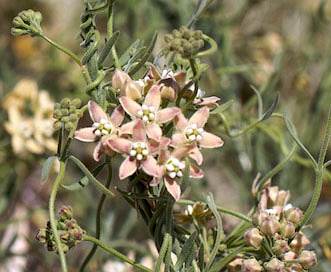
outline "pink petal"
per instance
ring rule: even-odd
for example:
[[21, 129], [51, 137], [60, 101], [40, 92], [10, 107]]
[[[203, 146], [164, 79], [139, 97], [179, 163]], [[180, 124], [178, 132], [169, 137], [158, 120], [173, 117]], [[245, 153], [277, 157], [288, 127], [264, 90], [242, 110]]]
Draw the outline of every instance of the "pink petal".
[[120, 135], [125, 134], [131, 134], [133, 133], [133, 129], [138, 119], [136, 119], [121, 126], [119, 130]]
[[115, 108], [111, 115], [109, 119], [111, 122], [115, 127], [119, 127], [122, 122], [123, 122], [124, 118], [124, 111], [122, 107], [120, 106], [119, 106]]
[[131, 149], [132, 142], [129, 140], [123, 138], [111, 137], [106, 140], [106, 144], [111, 148], [117, 152], [120, 153], [130, 154], [129, 153]]
[[153, 154], [158, 153], [160, 146], [160, 142], [153, 139], [150, 139], [148, 142], [148, 147], [150, 154]]
[[166, 163], [167, 161], [170, 157], [171, 156], [169, 151], [166, 149], [160, 149], [160, 153], [158, 159], [159, 163], [162, 164]]
[[145, 160], [141, 161], [141, 166], [145, 173], [153, 177], [160, 177], [162, 174], [162, 172], [155, 159], [151, 156], [147, 156], [147, 157]]
[[97, 138], [95, 134], [94, 135], [95, 128], [93, 127], [86, 127], [88, 128], [83, 128], [76, 131], [75, 130], [74, 137], [76, 139], [85, 142], [94, 142]]
[[159, 86], [155, 85], [151, 87], [151, 88], [147, 94], [145, 98], [144, 104], [148, 106], [149, 107], [153, 106], [155, 109], [157, 111], [160, 105], [161, 100], [161, 96]]
[[119, 100], [119, 101], [124, 109], [130, 116], [134, 116], [134, 117], [138, 116], [138, 111], [141, 110], [141, 105], [138, 104], [138, 103], [131, 99], [127, 97], [121, 97]]
[[176, 147], [171, 154], [171, 156], [180, 160], [192, 150], [196, 145], [194, 142], [193, 144], [189, 145]]
[[146, 140], [146, 132], [145, 127], [142, 120], [138, 119], [136, 122], [135, 126], [133, 128], [133, 138], [134, 142], [145, 142]]
[[211, 96], [211, 97], [202, 98], [200, 99], [196, 99], [194, 102], [195, 105], [204, 106], [206, 106], [210, 108], [216, 107], [218, 106], [217, 102], [221, 99], [215, 96]]
[[195, 178], [199, 179], [203, 177], [204, 175], [203, 171], [195, 165], [191, 163], [190, 166], [190, 176], [191, 178]]
[[184, 145], [187, 143], [186, 139], [183, 133], [176, 133], [172, 135], [171, 145], [175, 146], [179, 146]]
[[176, 180], [170, 178], [166, 176], [164, 179], [165, 183], [165, 185], [168, 191], [173, 197], [176, 201], [180, 198], [181, 192], [181, 191], [180, 187], [176, 181]]
[[102, 143], [100, 140], [96, 145], [93, 152], [93, 156], [94, 160], [98, 162], [100, 159], [103, 153], [102, 148]]
[[153, 177], [152, 181], [148, 184], [151, 186], [157, 186], [159, 184], [160, 180], [160, 178], [158, 177]]
[[147, 126], [146, 131], [148, 136], [152, 139], [157, 140], [155, 141], [160, 141], [162, 136], [162, 131], [160, 127], [160, 126], [155, 123], [151, 123], [153, 124]]
[[198, 165], [201, 165], [203, 161], [203, 157], [198, 147], [193, 148], [189, 153], [189, 156], [194, 160], [195, 160]]
[[176, 127], [180, 132], [184, 131], [184, 130], [188, 125], [188, 121], [182, 113], [180, 113], [176, 115], [174, 119], [174, 123]]
[[93, 101], [90, 100], [88, 103], [88, 108], [90, 116], [93, 121], [94, 122], [98, 122], [102, 119], [104, 119], [108, 120], [108, 116], [107, 115], [104, 111], [98, 104]]
[[200, 128], [204, 126], [208, 119], [209, 115], [209, 111], [207, 107], [203, 107], [194, 113], [191, 117], [189, 121], [189, 125], [196, 124], [198, 128]]
[[174, 117], [180, 113], [182, 111], [178, 108], [176, 107], [172, 107], [170, 108], [166, 108], [161, 110], [157, 112], [156, 117], [157, 122], [162, 123], [164, 123], [174, 119]]
[[205, 131], [201, 134], [202, 138], [199, 142], [199, 146], [206, 148], [214, 148], [222, 146], [224, 143], [222, 139], [215, 135]]
[[138, 163], [136, 160], [129, 156], [123, 161], [119, 169], [119, 178], [122, 180], [130, 176], [136, 172]]

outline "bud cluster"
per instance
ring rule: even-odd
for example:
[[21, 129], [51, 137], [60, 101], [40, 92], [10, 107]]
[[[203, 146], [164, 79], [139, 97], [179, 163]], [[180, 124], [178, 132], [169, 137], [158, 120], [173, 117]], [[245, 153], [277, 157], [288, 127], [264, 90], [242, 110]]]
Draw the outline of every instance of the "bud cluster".
[[265, 246], [271, 249], [273, 254], [272, 258], [262, 255], [259, 262], [255, 258], [249, 257], [239, 256], [228, 265], [229, 271], [302, 271], [316, 265], [317, 261], [315, 253], [305, 249], [310, 242], [306, 236], [300, 231], [295, 231], [303, 217], [303, 212], [298, 208], [286, 203], [289, 197], [289, 192], [278, 190], [278, 187], [269, 187], [264, 190], [260, 202], [259, 209], [252, 215], [252, 222], [254, 226], [245, 232], [244, 237], [244, 241], [245, 245], [257, 249], [261, 249]]
[[56, 103], [54, 107], [53, 116], [54, 119], [56, 119], [53, 125], [54, 129], [57, 130], [61, 128], [63, 123], [65, 130], [70, 130], [74, 128], [74, 123], [82, 116], [82, 112], [79, 108], [81, 105], [81, 100], [79, 99], [75, 99], [71, 100], [67, 98], [63, 98], [60, 103]]
[[11, 31], [13, 35], [18, 36], [29, 34], [33, 36], [38, 35], [40, 35], [42, 32], [41, 26], [42, 16], [40, 12], [36, 12], [30, 9], [22, 11], [13, 19], [13, 27]]
[[204, 45], [204, 41], [202, 37], [202, 32], [199, 30], [191, 30], [184, 26], [181, 26], [179, 30], [173, 30], [172, 34], [168, 34], [165, 36], [165, 40], [167, 44], [167, 50], [179, 53], [183, 58], [189, 58], [193, 55], [197, 53]]
[[[71, 248], [79, 243], [82, 239], [85, 233], [77, 223], [73, 217], [72, 208], [69, 206], [63, 206], [60, 211], [57, 220], [57, 230], [60, 236], [61, 246], [64, 253], [67, 253]], [[57, 251], [57, 248], [54, 235], [49, 222], [48, 220], [46, 228], [40, 228], [35, 238], [41, 243], [45, 245], [48, 251]]]

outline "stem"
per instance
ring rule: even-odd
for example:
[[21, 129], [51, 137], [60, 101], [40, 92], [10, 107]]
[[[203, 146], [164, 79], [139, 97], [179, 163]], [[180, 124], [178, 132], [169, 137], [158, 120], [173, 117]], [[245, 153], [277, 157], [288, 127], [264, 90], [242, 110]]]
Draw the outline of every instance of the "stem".
[[331, 133], [331, 107], [330, 105], [328, 116], [326, 129], [325, 134], [320, 152], [317, 165], [317, 169], [315, 169], [316, 175], [315, 182], [315, 186], [312, 198], [310, 203], [308, 207], [303, 216], [303, 217], [296, 230], [299, 231], [305, 223], [309, 220], [313, 213], [316, 207], [321, 193], [323, 181], [323, 176], [325, 169], [323, 165], [325, 158], [330, 139]]
[[109, 247], [104, 244], [99, 240], [91, 236], [87, 235], [86, 234], [83, 238], [83, 240], [91, 242], [102, 248], [104, 250], [113, 255], [117, 257], [123, 261], [130, 264], [131, 265], [142, 270], [142, 271], [153, 272], [153, 270], [149, 269], [149, 268], [141, 264], [137, 263], [118, 251], [114, 249]]
[[55, 240], [57, 248], [61, 263], [62, 272], [66, 272], [67, 270], [66, 261], [64, 253], [61, 245], [61, 241], [57, 230], [57, 223], [55, 217], [55, 210], [54, 212], [55, 201], [58, 189], [61, 182], [64, 176], [65, 168], [65, 163], [64, 161], [60, 161], [60, 168], [59, 173], [52, 187], [51, 193], [49, 201], [49, 211], [50, 223], [51, 227]]
[[77, 55], [52, 40], [48, 37], [41, 33], [39, 36], [45, 40], [49, 43], [56, 48], [69, 56], [80, 66], [81, 66], [81, 62]]
[[[108, 40], [113, 34], [113, 3], [111, 3], [108, 8], [108, 13], [107, 30], [107, 34]], [[116, 68], [121, 68], [120, 65], [118, 57], [115, 46], [115, 44], [114, 44], [111, 49], [112, 54], [114, 59], [114, 63]]]
[[[101, 211], [105, 200], [107, 195], [104, 193], [103, 193], [100, 198], [97, 209], [96, 220], [95, 225], [96, 223], [96, 235], [95, 235], [97, 239], [100, 239], [101, 229]], [[91, 259], [95, 253], [97, 249], [97, 245], [95, 244], [93, 244], [93, 246], [83, 262], [80, 269], [80, 272], [84, 271], [85, 267], [86, 267]], [[105, 186], [107, 189], [110, 186], [112, 178], [112, 168], [108, 158], [107, 157], [108, 173], [108, 177]]]

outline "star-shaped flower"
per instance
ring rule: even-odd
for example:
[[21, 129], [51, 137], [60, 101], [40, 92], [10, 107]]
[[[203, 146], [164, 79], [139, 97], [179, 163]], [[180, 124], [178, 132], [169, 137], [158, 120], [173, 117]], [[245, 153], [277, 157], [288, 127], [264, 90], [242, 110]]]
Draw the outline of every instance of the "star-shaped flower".
[[118, 134], [118, 128], [122, 122], [124, 118], [124, 114], [123, 107], [119, 106], [115, 108], [110, 117], [109, 117], [99, 105], [93, 101], [88, 101], [88, 108], [90, 116], [93, 122], [92, 126], [79, 129], [75, 132], [74, 137], [76, 139], [85, 142], [98, 142], [94, 149], [93, 156], [96, 161], [98, 161], [103, 153], [110, 155], [114, 155], [114, 151], [110, 149], [108, 145], [105, 144], [105, 139], [109, 136]]
[[134, 120], [122, 126], [122, 133], [131, 133], [133, 128], [138, 120], [142, 120], [146, 128], [146, 132], [149, 137], [158, 141], [160, 141], [162, 135], [162, 131], [159, 125], [169, 121], [173, 119], [176, 115], [180, 113], [180, 109], [176, 107], [172, 107], [163, 109], [158, 109], [160, 108], [161, 96], [159, 86], [155, 85], [154, 84], [148, 92], [142, 105], [139, 104], [130, 98], [128, 97], [121, 97], [119, 100], [124, 109]]
[[122, 138], [111, 137], [107, 139], [107, 143], [110, 147], [112, 149], [119, 153], [128, 155], [121, 165], [119, 171], [119, 176], [121, 180], [126, 178], [132, 175], [141, 167], [143, 171], [147, 174], [151, 176], [156, 177], [160, 176], [161, 170], [153, 156], [158, 150], [158, 143], [152, 140], [147, 141], [146, 133], [144, 125], [142, 121], [138, 119], [133, 128], [132, 141], [128, 139]]
[[178, 132], [173, 135], [171, 144], [174, 146], [180, 146], [190, 144], [195, 144], [195, 148], [191, 149], [190, 155], [199, 165], [202, 163], [203, 159], [202, 155], [198, 147], [207, 148], [214, 148], [219, 147], [223, 145], [222, 139], [204, 130], [204, 126], [208, 119], [209, 115], [209, 110], [207, 107], [203, 107], [194, 113], [188, 121], [182, 113], [178, 114], [174, 119], [176, 128], [177, 128]]

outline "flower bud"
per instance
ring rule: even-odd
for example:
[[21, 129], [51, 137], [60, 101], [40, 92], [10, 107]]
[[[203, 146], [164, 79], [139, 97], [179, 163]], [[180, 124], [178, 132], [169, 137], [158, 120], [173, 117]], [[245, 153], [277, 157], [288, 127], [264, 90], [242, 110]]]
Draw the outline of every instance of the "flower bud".
[[46, 229], [39, 229], [36, 235], [36, 238], [40, 243], [45, 244], [47, 240], [46, 237], [47, 237], [46, 233]]
[[293, 207], [289, 209], [285, 211], [284, 210], [284, 215], [287, 220], [290, 221], [296, 225], [301, 221], [303, 216], [303, 212], [298, 208], [297, 207]]
[[272, 260], [266, 263], [265, 264], [265, 269], [269, 272], [283, 272], [285, 268], [285, 266], [283, 262], [276, 258], [273, 258]]
[[299, 258], [299, 263], [301, 264], [304, 269], [309, 269], [317, 264], [317, 259], [316, 255], [313, 251], [303, 250], [300, 254], [298, 260]]
[[283, 240], [277, 240], [274, 242], [274, 246], [272, 248], [273, 252], [278, 256], [282, 256], [287, 252], [291, 249], [290, 248], [287, 241]]
[[62, 123], [59, 121], [55, 121], [53, 124], [53, 128], [54, 130], [58, 130], [62, 127]]
[[302, 249], [306, 248], [306, 247], [310, 242], [310, 241], [303, 232], [299, 232], [292, 241], [290, 245], [291, 248], [294, 252], [298, 254]]
[[174, 89], [172, 87], [164, 86], [161, 89], [161, 99], [165, 99], [171, 101], [175, 101], [176, 97], [176, 93]]
[[65, 123], [65, 129], [69, 131], [73, 129], [74, 126], [72, 122], [69, 121]]
[[253, 214], [252, 219], [252, 223], [257, 226], [261, 226], [262, 223], [268, 215], [266, 211], [261, 209], [259, 210], [258, 210]]
[[60, 218], [60, 220], [71, 219], [73, 215], [72, 207], [70, 206], [63, 206], [60, 210], [59, 214]]
[[116, 69], [114, 74], [112, 78], [112, 87], [116, 90], [120, 90], [126, 81], [130, 81], [132, 80], [128, 74], [123, 71], [119, 69]]
[[61, 108], [66, 109], [68, 109], [71, 103], [70, 99], [68, 98], [63, 98], [60, 103], [61, 104]]
[[235, 258], [233, 261], [229, 262], [227, 266], [228, 272], [237, 272], [241, 271], [242, 264], [243, 260], [242, 258]]
[[74, 98], [71, 102], [72, 105], [76, 107], [74, 108], [79, 108], [80, 107], [82, 102], [81, 99], [77, 98]]
[[257, 249], [258, 248], [259, 248], [264, 238], [260, 233], [260, 232], [257, 228], [253, 228], [245, 232], [244, 236], [244, 240], [246, 245], [252, 246]]
[[253, 257], [253, 258], [243, 260], [242, 267], [241, 271], [244, 272], [258, 272], [263, 271], [263, 268], [257, 260]]
[[122, 97], [125, 96], [132, 99], [133, 100], [137, 101], [141, 99], [142, 96], [141, 89], [140, 85], [136, 82], [130, 79], [131, 80], [127, 80], [122, 86], [120, 90], [120, 94]]
[[278, 220], [273, 216], [267, 216], [261, 224], [260, 228], [263, 233], [272, 237], [280, 230], [280, 224]]
[[288, 221], [283, 221], [281, 224], [280, 232], [283, 237], [286, 238], [292, 238], [295, 234], [295, 227], [293, 223]]

